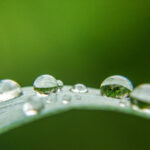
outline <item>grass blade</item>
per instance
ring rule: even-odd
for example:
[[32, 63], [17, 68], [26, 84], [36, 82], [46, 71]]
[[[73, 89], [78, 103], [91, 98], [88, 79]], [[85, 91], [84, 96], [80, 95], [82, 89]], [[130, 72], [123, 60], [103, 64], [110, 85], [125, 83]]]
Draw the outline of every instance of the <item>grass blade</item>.
[[[120, 104], [120, 100], [118, 99], [107, 98], [100, 95], [100, 91], [101, 90], [97, 89], [88, 88], [89, 92], [87, 93], [75, 94], [77, 93], [70, 92], [70, 86], [64, 86], [63, 91], [58, 93], [57, 100], [55, 103], [48, 103], [44, 102], [45, 106], [45, 107], [42, 112], [36, 115], [30, 117], [25, 115], [22, 110], [23, 105], [28, 99], [28, 97], [34, 95], [35, 93], [32, 87], [25, 87], [23, 88], [23, 92], [24, 94], [22, 96], [15, 99], [3, 102], [0, 103], [0, 134], [5, 132], [9, 130], [25, 124], [44, 117], [49, 116], [74, 109], [85, 109], [98, 110], [115, 111], [138, 116], [150, 119], [150, 114], [145, 113], [141, 111], [136, 111], [130, 108], [130, 102], [126, 100], [122, 100], [127, 102], [126, 103], [126, 104], [123, 108]], [[62, 100], [64, 95], [70, 95], [72, 98], [71, 102], [67, 104], [62, 104]], [[76, 96], [80, 96], [81, 98], [79, 101]]]

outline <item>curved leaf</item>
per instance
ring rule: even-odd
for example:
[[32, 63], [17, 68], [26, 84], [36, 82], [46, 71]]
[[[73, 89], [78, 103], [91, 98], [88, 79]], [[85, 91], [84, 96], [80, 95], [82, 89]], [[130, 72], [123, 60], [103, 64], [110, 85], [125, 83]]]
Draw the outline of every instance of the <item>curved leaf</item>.
[[[57, 101], [53, 103], [46, 103], [46, 101], [44, 101], [44, 105], [45, 105], [44, 109], [39, 113], [37, 115], [31, 116], [26, 116], [22, 110], [23, 104], [27, 101], [29, 96], [31, 96], [35, 94], [35, 92], [32, 87], [24, 87], [23, 90], [23, 94], [22, 96], [12, 100], [6, 101], [0, 103], [0, 133], [2, 133], [14, 128], [33, 121], [41, 118], [59, 113], [73, 109], [92, 109], [101, 110], [116, 111], [133, 115], [140, 116], [145, 118], [150, 119], [150, 114], [142, 112], [142, 111], [133, 110], [130, 106], [130, 102], [126, 100], [122, 100], [110, 98], [107, 98], [100, 95], [100, 91], [101, 90], [97, 89], [88, 88], [89, 92], [87, 93], [79, 93], [81, 94], [71, 92], [69, 89], [72, 88], [69, 86], [65, 86], [62, 91], [58, 93], [57, 97]], [[63, 104], [62, 101], [64, 95], [68, 95], [72, 97], [72, 98], [71, 102], [67, 104]], [[80, 98], [82, 99], [77, 99], [78, 96], [82, 97]], [[125, 102], [123, 105], [119, 102]]]

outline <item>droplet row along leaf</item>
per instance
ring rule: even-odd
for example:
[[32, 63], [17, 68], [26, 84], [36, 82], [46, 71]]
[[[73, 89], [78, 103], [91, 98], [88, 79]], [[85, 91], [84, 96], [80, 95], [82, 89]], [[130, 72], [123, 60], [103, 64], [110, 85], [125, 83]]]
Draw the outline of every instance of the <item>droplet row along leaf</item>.
[[[10, 129], [21, 125], [35, 120], [41, 118], [45, 116], [48, 116], [66, 111], [73, 109], [88, 109], [105, 110], [109, 110], [122, 112], [130, 114], [134, 114], [138, 116], [141, 116], [146, 118], [150, 118], [150, 115], [141, 111], [137, 111], [133, 110], [130, 106], [130, 102], [125, 99], [121, 101], [125, 103], [123, 108], [121, 104], [120, 106], [120, 100], [118, 99], [114, 99], [101, 96], [98, 89], [94, 89], [88, 88], [89, 93], [83, 93], [79, 95], [70, 91], [71, 86], [65, 86], [62, 91], [57, 94], [57, 101], [55, 101], [51, 103], [47, 103], [47, 97], [43, 98], [42, 103], [43, 101], [44, 107], [40, 105], [40, 110], [38, 107], [33, 107], [35, 108], [30, 110], [29, 114], [26, 114], [25, 110], [23, 109], [26, 104], [31, 100], [30, 98], [35, 96], [35, 92], [32, 87], [27, 88], [23, 88], [23, 92], [24, 94], [20, 97], [17, 98], [10, 101], [7, 101], [0, 103], [0, 131], [1, 133]], [[69, 95], [69, 103], [63, 103], [65, 95]], [[29, 103], [32, 104], [34, 105], [34, 103]], [[71, 96], [71, 101], [70, 99]], [[35, 114], [34, 112], [35, 109]]]
[[[20, 125], [34, 120], [45, 116], [60, 112], [65, 111], [72, 109], [92, 109], [109, 110], [118, 111], [130, 114], [133, 114], [147, 118], [150, 118], [150, 111], [149, 98], [150, 88], [149, 84], [138, 87], [133, 91], [133, 86], [131, 82], [126, 78], [122, 76], [112, 76], [105, 79], [102, 83], [100, 89], [94, 89], [88, 88], [82, 84], [76, 84], [73, 86], [63, 86], [63, 81], [57, 80], [53, 77], [49, 75], [42, 75], [37, 78], [34, 83], [33, 87], [27, 88], [22, 88], [15, 82], [11, 80], [7, 80], [5, 83], [3, 79], [0, 83], [0, 93], [1, 99], [4, 98], [0, 103], [0, 132], [3, 132], [7, 130]], [[9, 99], [3, 95], [9, 95]], [[18, 92], [16, 95], [16, 90]]]

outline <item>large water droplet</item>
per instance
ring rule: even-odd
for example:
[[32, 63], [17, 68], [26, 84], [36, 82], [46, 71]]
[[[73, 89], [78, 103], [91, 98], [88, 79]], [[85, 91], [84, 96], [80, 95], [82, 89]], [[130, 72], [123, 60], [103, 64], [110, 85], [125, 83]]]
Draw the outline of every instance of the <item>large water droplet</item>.
[[133, 92], [130, 94], [131, 98], [131, 105], [133, 109], [141, 109], [141, 110], [146, 112], [150, 112], [150, 84], [144, 84], [142, 85], [141, 85], [135, 88]]
[[27, 102], [23, 105], [23, 112], [26, 114], [24, 115], [30, 116], [35, 115], [43, 110], [44, 106], [44, 105], [41, 98], [37, 96], [33, 96], [29, 97]]
[[19, 84], [12, 80], [4, 79], [6, 80], [1, 80], [0, 83], [0, 101], [4, 101], [12, 99], [18, 97], [22, 94], [22, 92], [21, 88]]
[[62, 98], [62, 102], [63, 104], [67, 104], [71, 102], [72, 98], [70, 95], [64, 95]]
[[114, 98], [123, 99], [129, 98], [129, 95], [132, 90], [133, 90], [133, 86], [130, 80], [125, 77], [117, 75], [113, 76], [111, 76], [105, 79], [102, 83], [100, 88], [101, 90], [102, 95], [105, 96]]
[[36, 79], [34, 82], [33, 86], [35, 91], [37, 91], [38, 94], [42, 94], [46, 95], [50, 94], [51, 91], [53, 91], [53, 92], [57, 90], [58, 86], [57, 81], [53, 76], [49, 75], [42, 75], [37, 78]]
[[72, 92], [77, 93], [87, 93], [88, 91], [87, 87], [83, 84], [75, 84], [71, 89]]

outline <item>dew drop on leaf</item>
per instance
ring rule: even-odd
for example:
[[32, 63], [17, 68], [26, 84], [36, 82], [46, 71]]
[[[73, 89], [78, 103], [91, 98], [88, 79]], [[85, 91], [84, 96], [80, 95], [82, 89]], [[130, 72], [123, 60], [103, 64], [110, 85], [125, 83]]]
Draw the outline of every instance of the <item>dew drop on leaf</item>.
[[75, 100], [81, 100], [83, 98], [79, 95], [76, 95], [74, 96]]
[[122, 107], [126, 107], [126, 103], [125, 102], [121, 102], [118, 104]]
[[137, 109], [137, 110], [139, 109], [143, 111], [148, 112], [150, 113], [150, 84], [143, 84], [135, 88], [133, 92], [130, 94], [131, 98], [131, 106], [133, 109]]
[[6, 101], [20, 96], [22, 94], [22, 90], [20, 85], [14, 81], [12, 80], [4, 79], [6, 80], [0, 80], [0, 102], [2, 101]]
[[35, 115], [43, 110], [44, 106], [44, 105], [41, 98], [37, 96], [32, 96], [30, 97], [29, 97], [27, 102], [23, 105], [23, 111], [25, 115], [30, 116]]
[[75, 84], [71, 89], [72, 92], [77, 93], [87, 93], [88, 91], [87, 87], [83, 84]]
[[133, 85], [130, 80], [123, 76], [115, 75], [116, 76], [111, 76], [105, 79], [102, 83], [100, 87], [101, 91], [101, 93], [103, 96], [115, 98], [120, 99], [125, 99], [129, 98], [129, 95], [130, 93], [133, 89]]
[[47, 98], [47, 101], [45, 102], [49, 103], [53, 103], [57, 101], [57, 93], [55, 93], [51, 92]]
[[58, 87], [57, 92], [60, 92], [64, 85], [62, 81], [61, 80], [57, 80], [57, 83]]
[[61, 88], [62, 88], [64, 84], [63, 83], [61, 80], [57, 80], [58, 87]]
[[37, 93], [38, 94], [45, 95], [49, 95], [51, 91], [52, 92], [57, 91], [58, 86], [57, 81], [53, 76], [49, 75], [42, 75], [38, 77], [37, 77], [33, 84], [34, 89]]
[[64, 95], [62, 98], [62, 102], [63, 104], [67, 104], [71, 102], [72, 98], [70, 95]]

